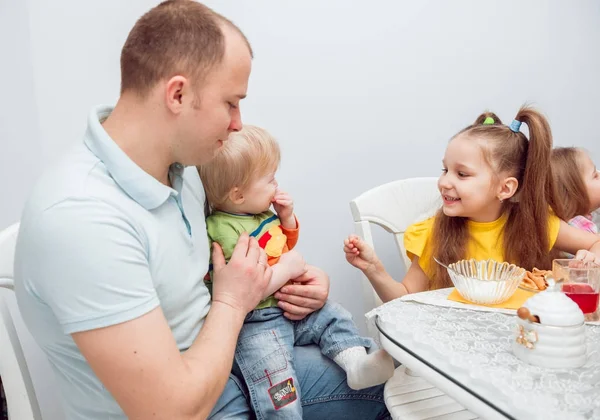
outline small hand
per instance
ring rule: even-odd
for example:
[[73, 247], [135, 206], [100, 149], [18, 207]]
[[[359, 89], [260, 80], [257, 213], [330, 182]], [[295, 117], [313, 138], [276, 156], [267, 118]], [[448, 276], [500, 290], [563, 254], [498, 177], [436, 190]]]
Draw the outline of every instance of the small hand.
[[586, 263], [591, 262], [600, 265], [600, 256], [599, 256], [592, 252], [587, 250], [579, 250], [575, 256], [575, 260], [578, 260]]
[[356, 235], [351, 235], [344, 240], [344, 250], [347, 261], [356, 268], [358, 268], [364, 272], [372, 271], [376, 270], [377, 266], [380, 262], [372, 247], [368, 245], [365, 241]]
[[284, 266], [288, 270], [289, 274], [289, 279], [295, 279], [303, 275], [307, 272], [307, 266], [306, 262], [304, 258], [299, 252], [294, 249], [287, 252], [282, 255], [277, 264]]
[[296, 222], [294, 216], [294, 204], [292, 199], [290, 195], [283, 191], [279, 190], [278, 189], [273, 199], [273, 207], [278, 216], [281, 221], [282, 225], [287, 228], [292, 229], [296, 228]]

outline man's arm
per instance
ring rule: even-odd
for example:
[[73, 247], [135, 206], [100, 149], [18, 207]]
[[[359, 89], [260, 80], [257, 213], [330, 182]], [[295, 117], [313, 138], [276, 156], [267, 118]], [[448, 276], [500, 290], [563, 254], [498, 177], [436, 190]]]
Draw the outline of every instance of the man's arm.
[[[30, 258], [36, 261], [36, 276], [41, 279], [45, 274], [54, 282], [38, 282], [38, 292], [52, 309], [66, 334], [71, 334], [76, 344], [102, 383], [111, 393], [130, 419], [202, 419], [207, 417], [222, 391], [229, 376], [238, 334], [246, 313], [258, 304], [271, 273], [264, 254], [255, 239], [242, 235], [229, 264], [226, 265], [219, 246], [214, 246], [213, 261], [216, 280], [213, 290], [213, 304], [199, 335], [187, 351], [180, 353], [160, 306], [149, 270], [146, 249], [135, 228], [116, 211], [103, 204], [78, 202], [48, 212], [36, 230], [37, 246]], [[53, 253], [53, 258], [46, 257], [48, 247], [60, 247], [61, 253]]]
[[74, 341], [100, 380], [116, 399], [129, 419], [165, 418], [190, 419], [203, 419], [207, 417], [223, 390], [231, 368], [237, 337], [245, 315], [224, 304], [216, 303], [212, 306], [201, 331], [194, 343], [185, 353], [180, 353], [160, 307], [134, 320], [105, 328], [73, 334]]
[[110, 327], [72, 334], [75, 342], [101, 381], [113, 395], [128, 417], [132, 419], [165, 418], [190, 419], [203, 419], [207, 417], [221, 394], [229, 377], [238, 336], [246, 314], [258, 304], [270, 272], [266, 263], [266, 255], [260, 249], [256, 240], [242, 234], [227, 267], [219, 246], [214, 246], [213, 263], [217, 281], [213, 288], [213, 304], [199, 335], [187, 351], [180, 353], [160, 307], [136, 319]]

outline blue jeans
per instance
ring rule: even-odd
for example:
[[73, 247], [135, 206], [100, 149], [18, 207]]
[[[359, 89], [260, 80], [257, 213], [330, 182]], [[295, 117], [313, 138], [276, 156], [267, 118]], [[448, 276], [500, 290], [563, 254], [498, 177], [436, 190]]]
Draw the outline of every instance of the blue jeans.
[[[325, 307], [299, 322], [292, 322], [284, 318], [279, 308], [269, 308], [251, 312], [247, 317], [239, 337], [232, 374], [224, 391], [209, 418], [213, 420], [230, 419], [303, 419], [388, 419], [389, 415], [383, 402], [383, 385], [354, 392], [348, 387], [345, 372], [330, 360], [342, 350], [356, 346], [371, 347], [372, 341], [359, 336], [348, 312], [335, 303], [328, 302]], [[320, 349], [309, 344], [318, 344]]]

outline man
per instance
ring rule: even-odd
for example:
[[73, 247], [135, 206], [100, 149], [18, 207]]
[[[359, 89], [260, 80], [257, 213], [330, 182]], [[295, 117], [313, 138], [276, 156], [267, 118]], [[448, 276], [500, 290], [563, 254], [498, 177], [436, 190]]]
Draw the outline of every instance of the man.
[[[272, 273], [256, 241], [245, 235], [241, 237], [227, 266], [219, 246], [214, 246], [214, 284], [212, 302], [202, 280], [208, 268], [209, 251], [203, 212], [203, 189], [194, 166], [210, 161], [231, 132], [241, 129], [239, 102], [246, 96], [252, 56], [250, 45], [240, 30], [229, 21], [196, 1], [166, 1], [141, 17], [128, 36], [121, 55], [121, 95], [114, 109], [102, 106], [91, 111], [84, 139], [55, 167], [42, 176], [24, 210], [16, 252], [15, 273], [18, 304], [29, 329], [47, 355], [57, 375], [68, 419], [155, 419], [251, 418], [243, 383], [230, 373], [237, 337], [246, 314], [256, 306]], [[386, 416], [381, 386], [357, 393], [347, 388], [343, 372], [319, 354], [315, 346], [296, 351], [306, 418], [382, 418]], [[323, 306], [328, 294], [328, 276], [311, 266], [298, 285], [288, 286], [277, 296], [288, 317], [296, 320]]]

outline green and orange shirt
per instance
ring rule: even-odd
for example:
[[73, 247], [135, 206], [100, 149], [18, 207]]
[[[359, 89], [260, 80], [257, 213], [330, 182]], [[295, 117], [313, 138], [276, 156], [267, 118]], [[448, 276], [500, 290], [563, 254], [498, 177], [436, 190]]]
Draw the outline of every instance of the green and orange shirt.
[[[222, 248], [226, 262], [230, 259], [236, 244], [242, 233], [246, 232], [251, 236], [256, 238], [260, 246], [266, 252], [269, 265], [273, 265], [278, 262], [282, 254], [292, 249], [298, 241], [299, 227], [297, 220], [295, 229], [287, 229], [281, 225], [280, 219], [271, 210], [256, 215], [248, 214], [234, 214], [221, 211], [216, 211], [206, 219], [207, 230], [210, 243], [217, 242]], [[273, 296], [269, 296], [258, 304], [257, 309], [277, 306], [277, 301]], [[210, 279], [205, 280], [209, 289], [212, 289], [212, 266], [211, 264]]]

